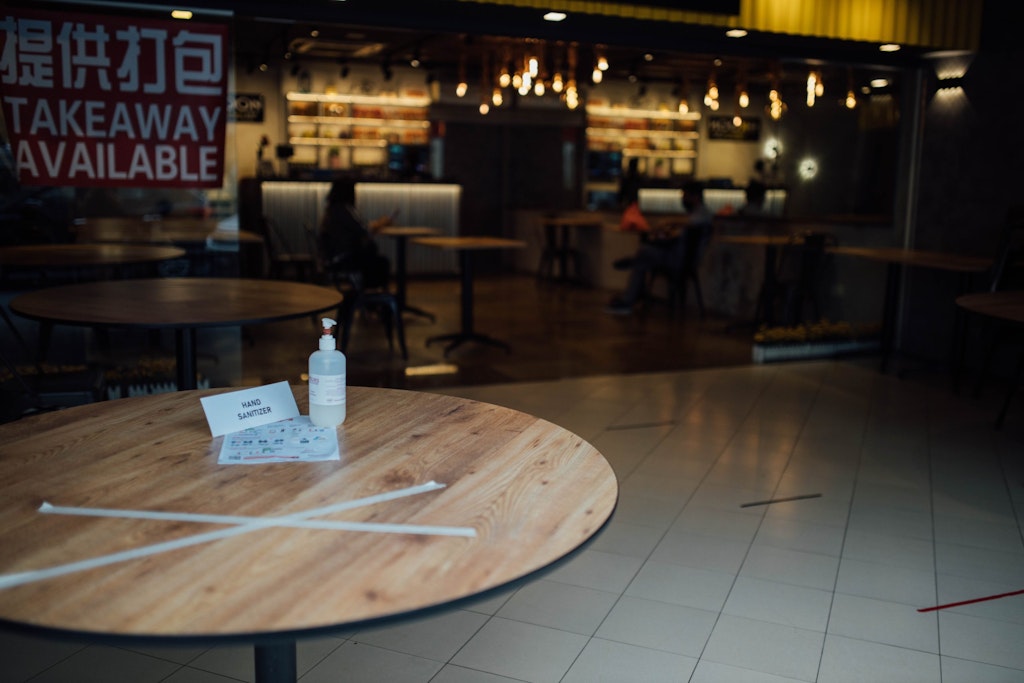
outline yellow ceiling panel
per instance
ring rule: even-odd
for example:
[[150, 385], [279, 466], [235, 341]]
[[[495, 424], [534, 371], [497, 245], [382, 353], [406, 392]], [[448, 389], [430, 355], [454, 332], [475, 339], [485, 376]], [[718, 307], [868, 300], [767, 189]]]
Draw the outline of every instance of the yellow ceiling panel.
[[950, 49], [977, 50], [980, 36], [982, 3], [977, 0], [741, 0], [739, 16], [731, 16], [646, 6], [641, 3], [601, 2], [580, 0], [461, 0], [466, 2], [546, 9], [644, 20], [665, 21], [723, 27], [742, 27], [749, 30], [823, 38], [885, 43], [892, 42], [914, 46]]

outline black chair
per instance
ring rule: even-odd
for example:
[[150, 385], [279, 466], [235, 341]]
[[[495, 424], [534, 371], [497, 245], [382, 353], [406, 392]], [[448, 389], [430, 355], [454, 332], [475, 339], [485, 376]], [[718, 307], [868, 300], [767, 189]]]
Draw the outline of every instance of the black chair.
[[[403, 360], [408, 360], [408, 352], [405, 337], [403, 320], [397, 297], [385, 287], [366, 287], [360, 270], [343, 255], [336, 255], [328, 260], [323, 257], [318, 235], [307, 225], [305, 229], [310, 253], [313, 257], [314, 269], [314, 279], [322, 284], [334, 285], [344, 296], [341, 312], [339, 348], [343, 352], [347, 351], [353, 325], [357, 311], [365, 318], [370, 314], [376, 314], [383, 322], [390, 350], [394, 351], [394, 336], [397, 336]], [[315, 324], [319, 330], [319, 321], [315, 319]]]
[[700, 226], [691, 227], [679, 226], [682, 233], [680, 237], [684, 242], [680, 262], [664, 268], [657, 268], [652, 271], [648, 284], [648, 290], [659, 278], [666, 281], [668, 306], [673, 314], [685, 311], [689, 287], [692, 283], [700, 318], [705, 319], [706, 311], [700, 281], [700, 265], [710, 237], [710, 227]]
[[271, 218], [263, 216], [265, 243], [269, 265], [268, 272], [269, 277], [273, 279], [293, 279], [309, 282], [313, 277], [315, 270], [314, 256], [310, 253], [292, 249], [276, 224]]
[[776, 317], [785, 326], [793, 327], [803, 323], [809, 313], [811, 321], [819, 321], [821, 317], [821, 297], [828, 256], [828, 248], [836, 245], [837, 241], [832, 233], [808, 231], [793, 236], [789, 243], [783, 246], [779, 255], [774, 284], [776, 299], [771, 305], [781, 309], [781, 315]]

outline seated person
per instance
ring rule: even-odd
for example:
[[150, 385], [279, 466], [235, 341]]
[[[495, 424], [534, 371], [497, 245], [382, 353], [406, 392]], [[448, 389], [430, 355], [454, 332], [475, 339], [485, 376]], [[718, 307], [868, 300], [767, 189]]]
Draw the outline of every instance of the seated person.
[[350, 180], [340, 180], [334, 182], [326, 200], [325, 210], [320, 226], [318, 238], [325, 267], [330, 271], [352, 271], [361, 274], [363, 288], [387, 288], [390, 274], [390, 262], [380, 251], [372, 235], [393, 222], [394, 214], [366, 223], [355, 208], [355, 182]]
[[746, 203], [740, 210], [740, 214], [745, 215], [760, 216], [766, 213], [766, 202], [768, 186], [765, 183], [757, 179], [751, 179], [745, 191]]
[[[695, 244], [701, 252], [710, 239], [712, 227], [712, 216], [703, 201], [703, 185], [697, 182], [688, 182], [683, 189], [683, 204], [687, 214], [687, 221], [681, 232], [672, 235], [655, 232], [641, 244], [633, 258], [615, 262], [616, 268], [629, 269], [630, 273], [626, 291], [612, 299], [607, 310], [614, 314], [631, 314], [634, 305], [643, 293], [651, 271], [662, 268], [681, 269], [690, 257], [699, 258], [700, 254], [692, 255], [687, 253], [688, 245]], [[697, 240], [686, 240], [682, 231], [699, 230], [700, 234]]]

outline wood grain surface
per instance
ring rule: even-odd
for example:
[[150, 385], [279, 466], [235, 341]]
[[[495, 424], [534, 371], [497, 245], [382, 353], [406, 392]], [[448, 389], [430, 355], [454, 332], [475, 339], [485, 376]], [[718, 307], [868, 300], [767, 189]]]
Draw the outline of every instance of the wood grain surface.
[[178, 247], [117, 244], [41, 244], [39, 245], [19, 245], [0, 248], [0, 266], [11, 268], [30, 268], [47, 267], [54, 268], [116, 265], [152, 262], [180, 258], [186, 255], [185, 250]]
[[437, 236], [433, 237], [418, 237], [413, 239], [414, 243], [441, 249], [458, 251], [462, 250], [517, 249], [526, 247], [526, 242], [521, 240], [484, 236]]
[[960, 307], [975, 313], [1015, 323], [1024, 323], [1024, 291], [999, 291], [995, 292], [984, 292], [962, 295], [956, 299], [956, 304]]
[[25, 317], [68, 324], [120, 327], [174, 328], [253, 324], [277, 321], [335, 309], [341, 304], [342, 296], [336, 289], [291, 281], [224, 278], [151, 278], [147, 279], [101, 281], [47, 288], [19, 295], [10, 301], [10, 309]]
[[957, 272], [981, 272], [992, 266], [992, 259], [988, 258], [964, 254], [899, 248], [900, 247], [870, 247], [836, 246], [827, 248], [830, 253], [853, 256], [882, 262]]
[[[583, 439], [551, 423], [514, 410], [455, 397], [398, 390], [349, 387], [347, 421], [338, 429], [341, 462], [223, 466], [216, 463], [221, 440], [211, 438], [198, 398], [219, 390], [182, 392], [104, 402], [37, 416], [0, 426], [0, 574], [27, 572], [223, 528], [219, 525], [131, 519], [70, 517], [38, 513], [43, 500], [55, 505], [255, 516], [280, 516], [434, 481], [447, 488], [338, 513], [322, 519], [473, 527], [476, 538], [270, 527], [230, 538], [0, 590], [0, 619], [11, 625], [117, 637], [250, 639], [269, 634], [292, 636], [438, 607], [530, 575], [580, 546], [606, 523], [617, 501], [617, 481], [607, 461]], [[294, 386], [301, 413], [306, 414], [306, 386]]]

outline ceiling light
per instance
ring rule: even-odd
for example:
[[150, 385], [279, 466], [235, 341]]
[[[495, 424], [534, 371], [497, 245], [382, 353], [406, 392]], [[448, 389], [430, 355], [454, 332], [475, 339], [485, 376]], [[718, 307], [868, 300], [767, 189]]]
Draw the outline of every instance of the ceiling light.
[[555, 22], [559, 22], [564, 20], [567, 18], [567, 14], [563, 12], [555, 11], [550, 11], [543, 15], [543, 19], [547, 21]]
[[883, 52], [895, 52], [900, 50], [901, 46], [897, 44], [891, 43], [879, 45], [879, 50]]
[[748, 32], [743, 29], [731, 29], [726, 32], [725, 36], [732, 38], [741, 38], [747, 36]]
[[888, 79], [884, 78], [877, 78], [870, 81], [871, 87], [876, 88], [881, 88], [888, 87], [889, 83]]
[[193, 15], [192, 11], [186, 10], [172, 10], [171, 14], [172, 18], [182, 20], [188, 20], [192, 19]]

